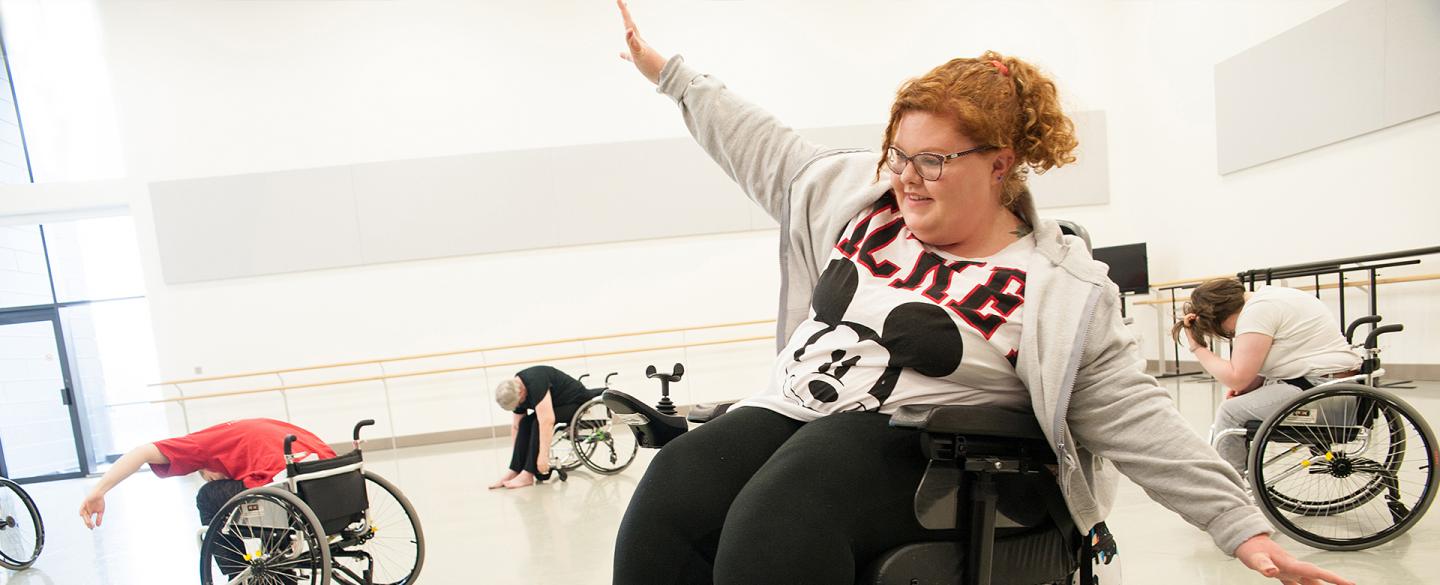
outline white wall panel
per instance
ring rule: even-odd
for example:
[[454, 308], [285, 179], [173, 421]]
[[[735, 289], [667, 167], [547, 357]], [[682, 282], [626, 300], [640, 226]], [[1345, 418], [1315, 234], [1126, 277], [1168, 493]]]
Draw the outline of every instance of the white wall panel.
[[1384, 85], [1385, 89], [1383, 123], [1388, 126], [1440, 111], [1440, 3], [1433, 0], [1389, 0], [1386, 7], [1385, 72]]
[[359, 236], [355, 217], [352, 181], [349, 168], [334, 167], [305, 170], [151, 183], [150, 191], [162, 268], [166, 283], [181, 283], [360, 264]]
[[1215, 86], [1218, 170], [1224, 174], [1327, 145], [1440, 111], [1440, 4], [1430, 0], [1351, 0], [1222, 62], [1215, 66]]

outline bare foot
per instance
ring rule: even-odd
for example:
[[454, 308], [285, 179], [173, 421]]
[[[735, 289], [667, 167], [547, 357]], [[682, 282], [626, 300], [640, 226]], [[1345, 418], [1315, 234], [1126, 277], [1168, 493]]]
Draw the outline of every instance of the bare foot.
[[522, 472], [513, 478], [503, 482], [503, 486], [508, 489], [513, 489], [531, 486], [535, 484], [535, 477], [528, 472]]
[[489, 485], [487, 489], [498, 489], [506, 486], [505, 483], [519, 475], [519, 473], [512, 470], [507, 472], [502, 478]]

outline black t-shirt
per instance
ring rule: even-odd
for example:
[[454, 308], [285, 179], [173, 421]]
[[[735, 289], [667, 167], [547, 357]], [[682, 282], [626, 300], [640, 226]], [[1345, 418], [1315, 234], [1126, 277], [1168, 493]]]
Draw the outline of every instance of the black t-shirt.
[[579, 405], [590, 399], [591, 395], [579, 381], [553, 367], [541, 365], [525, 369], [515, 374], [526, 387], [526, 397], [513, 412], [522, 415], [535, 408], [548, 394], [552, 394], [552, 409], [558, 409], [565, 405]]

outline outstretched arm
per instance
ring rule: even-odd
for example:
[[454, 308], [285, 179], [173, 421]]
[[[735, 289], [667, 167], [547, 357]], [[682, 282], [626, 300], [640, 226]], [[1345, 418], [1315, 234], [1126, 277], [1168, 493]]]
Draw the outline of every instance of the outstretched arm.
[[822, 152], [819, 146], [810, 143], [766, 111], [730, 91], [717, 79], [691, 68], [678, 56], [667, 58], [648, 44], [640, 34], [624, 0], [616, 0], [624, 22], [627, 51], [620, 56], [634, 64], [638, 71], [679, 105], [687, 127], [696, 141], [730, 178], [749, 196], [779, 222], [790, 197], [791, 182], [804, 166]]
[[142, 466], [148, 464], [164, 465], [169, 463], [169, 459], [152, 443], [147, 443], [130, 451], [117, 460], [103, 476], [82, 503], [80, 515], [88, 528], [93, 529], [101, 525], [105, 511], [105, 495], [118, 484], [133, 474]]
[[550, 447], [553, 438], [556, 419], [552, 399], [553, 394], [547, 392], [546, 396], [540, 403], [536, 405], [535, 412], [537, 416], [537, 431], [539, 435], [539, 446], [536, 463], [537, 469], [541, 474], [548, 473], [550, 469], [549, 463], [551, 454]]
[[620, 53], [621, 58], [633, 63], [642, 75], [653, 84], [659, 84], [660, 73], [669, 59], [656, 51], [641, 37], [628, 9], [627, 3], [623, 0], [617, 0], [617, 4], [621, 13], [625, 30], [625, 39], [629, 51]]

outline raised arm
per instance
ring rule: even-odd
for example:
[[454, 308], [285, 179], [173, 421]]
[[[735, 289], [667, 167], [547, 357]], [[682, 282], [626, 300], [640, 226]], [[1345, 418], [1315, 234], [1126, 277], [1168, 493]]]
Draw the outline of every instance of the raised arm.
[[633, 63], [639, 72], [680, 105], [686, 125], [698, 143], [744, 191], [773, 217], [779, 220], [789, 194], [790, 183], [805, 164], [821, 152], [819, 147], [804, 140], [797, 132], [781, 123], [769, 113], [729, 91], [719, 80], [690, 68], [679, 55], [668, 59], [648, 44], [639, 33], [624, 0], [617, 0], [624, 24], [627, 49], [621, 57]]
[[101, 525], [105, 511], [105, 495], [118, 484], [135, 473], [142, 466], [148, 464], [164, 465], [169, 463], [169, 459], [152, 443], [147, 443], [132, 450], [119, 458], [101, 478], [82, 503], [80, 515], [88, 528], [93, 529]]

